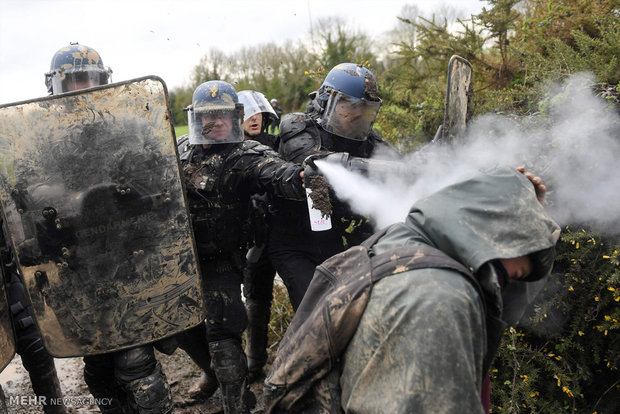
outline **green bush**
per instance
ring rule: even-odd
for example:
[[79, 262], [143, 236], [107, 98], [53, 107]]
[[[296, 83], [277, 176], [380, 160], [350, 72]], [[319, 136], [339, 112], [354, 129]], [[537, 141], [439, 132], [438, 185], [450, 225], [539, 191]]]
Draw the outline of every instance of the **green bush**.
[[557, 256], [554, 272], [522, 326], [506, 332], [499, 352], [492, 369], [492, 402], [495, 412], [512, 413], [552, 413], [567, 412], [590, 413], [620, 413], [620, 338], [618, 334], [620, 327], [620, 270], [618, 253], [620, 246], [618, 240], [602, 238], [584, 229], [574, 230], [568, 227], [564, 230], [557, 248]]

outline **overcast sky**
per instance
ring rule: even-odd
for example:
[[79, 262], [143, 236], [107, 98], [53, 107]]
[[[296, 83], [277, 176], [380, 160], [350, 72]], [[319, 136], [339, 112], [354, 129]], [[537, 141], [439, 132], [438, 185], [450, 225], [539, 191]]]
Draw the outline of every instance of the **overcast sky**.
[[372, 36], [378, 36], [396, 26], [399, 13], [405, 4], [415, 4], [424, 15], [429, 15], [444, 4], [469, 13], [477, 13], [488, 3], [477, 0], [380, 0], [99, 0], [0, 0], [0, 105], [47, 95], [44, 79], [54, 53], [72, 41], [92, 47], [99, 52], [105, 64], [113, 69], [113, 78], [115, 82], [148, 75], [159, 75], [170, 89], [188, 84], [191, 70], [210, 49], [217, 48], [227, 53], [269, 42], [281, 44], [286, 40], [301, 40], [309, 37], [311, 23], [321, 18], [339, 16], [348, 24]]

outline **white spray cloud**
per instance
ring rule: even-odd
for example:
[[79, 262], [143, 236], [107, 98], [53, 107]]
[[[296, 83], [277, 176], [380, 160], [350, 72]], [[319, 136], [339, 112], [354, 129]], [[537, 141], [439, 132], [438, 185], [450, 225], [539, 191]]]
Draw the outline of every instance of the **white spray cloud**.
[[470, 122], [467, 136], [449, 145], [429, 145], [405, 158], [406, 168], [400, 168], [395, 175], [377, 177], [371, 173], [369, 179], [334, 165], [317, 164], [340, 199], [347, 201], [354, 211], [371, 217], [379, 227], [404, 220], [409, 209], [415, 201], [444, 187], [467, 178], [480, 170], [502, 165], [525, 166], [527, 170], [542, 177], [548, 189], [546, 205], [551, 214], [560, 224], [581, 223], [620, 234], [620, 118], [613, 108], [608, 108], [604, 100], [595, 96], [592, 91], [593, 77], [587, 73], [571, 76], [564, 84], [550, 87], [546, 116], [533, 116], [526, 119], [488, 114]]
[[417, 198], [412, 191], [401, 183], [392, 182], [389, 187], [380, 182], [371, 180], [354, 172], [345, 169], [342, 165], [330, 163], [323, 161], [316, 161], [317, 168], [327, 177], [330, 184], [340, 199], [348, 202], [357, 213], [372, 217], [376, 227], [381, 228], [403, 220], [412, 204]]

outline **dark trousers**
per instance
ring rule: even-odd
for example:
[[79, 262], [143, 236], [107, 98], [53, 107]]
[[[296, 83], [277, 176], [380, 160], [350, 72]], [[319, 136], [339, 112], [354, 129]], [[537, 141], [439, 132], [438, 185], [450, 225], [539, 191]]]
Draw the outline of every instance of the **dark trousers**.
[[246, 354], [250, 359], [249, 363], [250, 371], [259, 371], [267, 360], [268, 331], [268, 327], [273, 296], [273, 288], [276, 271], [264, 250], [259, 258], [257, 262], [248, 263], [244, 272], [244, 285], [243, 290], [246, 301], [246, 308], [248, 319], [248, 325], [246, 331]]
[[207, 334], [208, 342], [212, 342], [233, 339], [241, 343], [241, 336], [247, 325], [247, 317], [245, 308], [241, 298], [242, 270], [230, 259], [213, 259], [201, 256], [200, 263], [203, 290], [205, 297], [207, 319]]
[[278, 273], [287, 288], [290, 300], [294, 310], [296, 311], [313, 277], [316, 266], [330, 257], [343, 251], [344, 247], [341, 240], [334, 238], [333, 233], [327, 234], [320, 232], [306, 232], [299, 234], [292, 234], [275, 230], [270, 233], [268, 249], [268, 255]]
[[254, 263], [248, 263], [244, 272], [243, 289], [243, 293], [246, 299], [250, 299], [254, 301], [266, 304], [270, 308], [273, 297], [273, 287], [276, 270], [264, 250], [258, 261]]
[[150, 344], [105, 354], [86, 356], [83, 358], [85, 365], [84, 369], [88, 376], [95, 377], [100, 381], [108, 381], [111, 383], [118, 381], [119, 384], [127, 384], [135, 380], [148, 376], [154, 372], [157, 362], [154, 353], [154, 347]]

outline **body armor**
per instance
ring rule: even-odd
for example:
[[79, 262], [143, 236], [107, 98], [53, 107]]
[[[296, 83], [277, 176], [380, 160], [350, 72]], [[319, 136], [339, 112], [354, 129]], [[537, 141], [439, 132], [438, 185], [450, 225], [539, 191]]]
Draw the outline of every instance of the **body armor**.
[[212, 151], [203, 151], [202, 146], [193, 146], [192, 153], [187, 161], [183, 163], [183, 171], [188, 192], [188, 201], [197, 245], [200, 253], [210, 256], [214, 256], [239, 250], [241, 246], [246, 247], [247, 239], [244, 235], [243, 223], [242, 218], [246, 216], [245, 205], [238, 200], [229, 197], [224, 198], [221, 184], [223, 180], [225, 159], [235, 150], [235, 146], [229, 145], [220, 145], [214, 147]]

